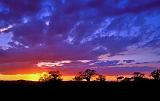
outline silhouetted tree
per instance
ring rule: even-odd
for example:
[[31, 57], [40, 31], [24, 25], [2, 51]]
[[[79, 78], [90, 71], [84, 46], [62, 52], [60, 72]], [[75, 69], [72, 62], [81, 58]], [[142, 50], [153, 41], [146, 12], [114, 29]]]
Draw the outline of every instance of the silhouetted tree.
[[46, 73], [42, 75], [39, 79], [39, 81], [43, 82], [50, 81], [61, 81], [63, 79], [61, 78], [62, 74], [58, 71], [51, 71], [48, 73]]
[[49, 74], [51, 76], [51, 80], [56, 81], [62, 80], [61, 76], [63, 75], [58, 71], [50, 71]]
[[40, 82], [45, 82], [50, 80], [51, 78], [51, 76], [47, 73], [43, 74], [39, 79]]
[[90, 81], [92, 77], [93, 76], [97, 73], [96, 72], [95, 70], [87, 69], [82, 73], [83, 79], [86, 79], [87, 82], [91, 82]]
[[95, 70], [87, 69], [83, 72], [79, 72], [79, 75], [75, 77], [77, 78], [75, 79], [84, 79], [89, 82], [90, 82], [90, 81], [92, 77], [92, 76], [96, 75], [96, 71]]
[[83, 79], [83, 77], [82, 72], [79, 72], [79, 74], [73, 78], [73, 80], [78, 81], [82, 81]]
[[105, 76], [103, 75], [97, 75], [99, 76], [95, 79], [98, 81], [102, 82], [106, 80]]
[[158, 70], [153, 70], [155, 71], [151, 72], [151, 75], [154, 79], [159, 80], [160, 80], [160, 69], [156, 69]]
[[79, 72], [80, 73], [73, 78], [75, 81], [82, 81], [84, 79], [88, 81], [90, 81], [90, 80], [93, 75], [97, 75], [96, 74], [94, 70], [87, 69], [87, 70]]
[[118, 76], [117, 79], [117, 81], [121, 81], [125, 78], [122, 76]]

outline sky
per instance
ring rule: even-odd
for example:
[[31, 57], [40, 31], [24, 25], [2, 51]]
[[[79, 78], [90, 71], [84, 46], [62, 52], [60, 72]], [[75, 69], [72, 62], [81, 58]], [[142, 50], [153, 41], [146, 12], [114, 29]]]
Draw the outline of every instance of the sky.
[[88, 68], [96, 70], [100, 74], [112, 76], [133, 74], [133, 72], [139, 72], [148, 73], [160, 67], [160, 0], [15, 0], [0, 0], [0, 79], [13, 79], [20, 78], [24, 79], [28, 73], [28, 77], [35, 75], [33, 74], [54, 70], [58, 70], [65, 76], [71, 76], [75, 75], [80, 71], [82, 71]]

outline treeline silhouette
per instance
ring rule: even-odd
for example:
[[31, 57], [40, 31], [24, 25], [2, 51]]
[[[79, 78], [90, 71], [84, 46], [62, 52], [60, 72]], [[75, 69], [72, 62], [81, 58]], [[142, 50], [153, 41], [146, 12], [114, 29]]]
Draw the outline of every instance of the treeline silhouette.
[[[86, 70], [78, 73], [73, 79], [73, 81], [62, 81], [62, 74], [58, 71], [51, 71], [45, 74], [41, 77], [40, 76], [39, 82], [21, 80], [15, 81], [0, 81], [0, 99], [5, 98], [5, 99], [10, 98], [19, 98], [23, 97], [23, 99], [28, 100], [26, 99], [31, 100], [30, 98], [42, 99], [42, 98], [46, 100], [51, 98], [52, 99], [56, 99], [61, 100], [69, 98], [71, 98], [75, 100], [94, 99], [104, 100], [111, 99], [115, 99], [122, 100], [126, 99], [128, 100], [132, 99], [133, 101], [134, 97], [136, 100], [140, 98], [144, 99], [148, 98], [157, 99], [159, 97], [160, 85], [160, 70], [158, 69], [150, 73], [150, 76], [154, 78], [152, 79], [147, 79], [143, 73], [139, 72], [134, 72], [132, 77], [128, 77], [120, 76], [117, 77], [117, 81], [104, 81], [107, 80], [104, 75], [98, 74], [95, 70], [87, 69]], [[96, 76], [96, 80], [92, 80], [93, 76]]]
[[[102, 82], [106, 81], [106, 77], [103, 75], [102, 74], [98, 74], [95, 70], [89, 69], [84, 70], [86, 71], [82, 71], [77, 74], [79, 75], [76, 75], [73, 79], [73, 81], [84, 81], [84, 80], [88, 82], [90, 82], [92, 78], [92, 77], [96, 76], [96, 79], [93, 81], [98, 81]], [[63, 80], [62, 75], [60, 72], [61, 71], [51, 71], [47, 73], [42, 75], [39, 80], [40, 82], [55, 81], [61, 81]], [[149, 78], [145, 78], [145, 74], [144, 74], [140, 72], [134, 72], [132, 77], [128, 78], [130, 77], [118, 76], [117, 79], [118, 82], [123, 81], [135, 81], [146, 80]], [[155, 69], [157, 70], [152, 71], [150, 74], [151, 77], [155, 80], [160, 80], [160, 69]]]

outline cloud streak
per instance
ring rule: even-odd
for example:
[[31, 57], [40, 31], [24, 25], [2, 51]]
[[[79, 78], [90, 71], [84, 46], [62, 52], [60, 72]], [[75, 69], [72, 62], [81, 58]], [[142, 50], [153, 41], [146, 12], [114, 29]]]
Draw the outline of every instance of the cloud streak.
[[67, 64], [73, 62], [69, 60], [63, 60], [63, 61], [49, 62], [40, 62], [36, 65], [39, 67], [45, 68], [48, 67], [55, 67], [64, 66], [62, 65]]

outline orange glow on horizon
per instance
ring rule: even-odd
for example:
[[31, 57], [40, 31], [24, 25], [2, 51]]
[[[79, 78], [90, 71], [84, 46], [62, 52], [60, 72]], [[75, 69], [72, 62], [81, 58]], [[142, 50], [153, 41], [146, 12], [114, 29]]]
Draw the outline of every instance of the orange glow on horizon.
[[40, 73], [36, 73], [34, 74], [20, 74], [10, 75], [6, 75], [0, 74], [0, 80], [10, 80], [8, 81], [15, 80], [25, 80], [34, 81], [38, 81], [40, 77], [41, 74]]
[[[38, 73], [34, 74], [20, 74], [10, 75], [6, 75], [0, 74], [0, 80], [25, 80], [34, 81], [38, 81], [40, 77], [42, 74], [43, 73]], [[69, 81], [73, 80], [74, 76], [62, 76], [64, 82], [65, 81]], [[106, 80], [109, 81], [115, 81], [117, 76], [106, 76]]]
[[[9, 81], [16, 80], [23, 80], [34, 81], [38, 81], [41, 76], [45, 73], [47, 72], [42, 72], [44, 73], [40, 73], [28, 74], [22, 74], [8, 75], [0, 74], [0, 80], [5, 80]], [[115, 76], [107, 75], [106, 77], [106, 81], [116, 81], [117, 80], [117, 76]], [[74, 76], [62, 76], [63, 81], [73, 81]], [[121, 76], [127, 77], [131, 77], [134, 75], [123, 75]], [[97, 80], [95, 78], [97, 77], [93, 77], [93, 80]], [[145, 77], [149, 78], [151, 77], [147, 76]]]

